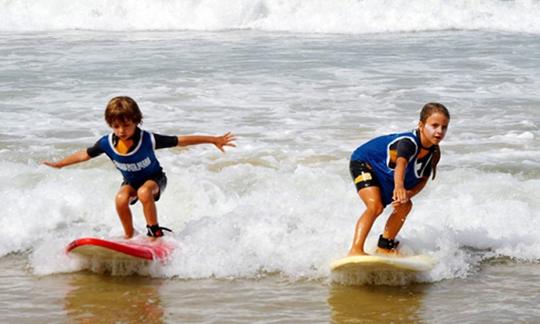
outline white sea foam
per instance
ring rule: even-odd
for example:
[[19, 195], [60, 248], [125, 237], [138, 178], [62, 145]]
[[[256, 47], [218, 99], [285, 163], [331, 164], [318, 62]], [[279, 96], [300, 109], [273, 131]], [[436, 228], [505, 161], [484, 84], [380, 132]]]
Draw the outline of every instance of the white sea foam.
[[119, 0], [113, 3], [104, 0], [88, 1], [46, 0], [36, 2], [31, 0], [15, 0], [0, 2], [0, 31], [40, 31], [66, 29], [109, 30], [213, 30], [248, 29], [310, 33], [347, 33], [354, 34], [457, 29], [472, 30], [482, 29], [515, 32], [540, 33], [540, 23], [537, 18], [540, 13], [540, 4], [534, 0], [517, 0], [513, 1], [493, 0], [470, 1], [390, 0], [385, 1], [369, 0], [346, 0], [342, 1], [322, 0], [311, 1], [301, 0], [282, 1], [276, 0], [236, 0], [226, 1], [204, 0], [143, 0], [139, 1]]
[[[175, 230], [174, 238], [179, 246], [170, 264], [149, 274], [160, 276], [188, 278], [221, 277], [250, 277], [277, 272], [293, 277], [324, 277], [328, 275], [328, 263], [346, 253], [350, 243], [354, 223], [363, 209], [342, 169], [347, 168], [347, 160], [340, 160], [330, 166], [299, 166], [267, 160], [266, 165], [259, 165], [258, 159], [246, 164], [238, 156], [246, 156], [246, 152], [230, 152], [228, 158], [205, 162], [209, 167], [194, 165], [186, 168], [182, 160], [174, 162], [172, 154], [164, 159], [169, 166], [169, 187], [159, 206], [161, 223]], [[467, 276], [473, 265], [483, 258], [505, 256], [532, 262], [540, 258], [540, 240], [528, 230], [540, 226], [537, 214], [539, 203], [530, 193], [540, 189], [539, 180], [520, 180], [507, 174], [487, 173], [470, 170], [455, 170], [441, 173], [436, 183], [431, 184], [417, 201], [415, 208], [400, 236], [403, 245], [414, 252], [431, 254], [439, 261], [438, 266], [423, 279], [428, 281]], [[66, 260], [63, 250], [69, 240], [82, 236], [118, 236], [122, 233], [111, 202], [118, 180], [111, 174], [97, 168], [86, 171], [79, 169], [57, 171], [38, 168], [47, 175], [33, 188], [12, 190], [5, 197], [14, 203], [2, 221], [2, 226], [24, 229], [16, 235], [4, 234], [1, 244], [4, 254], [23, 249], [32, 249], [32, 263], [37, 274], [71, 271], [82, 265]], [[374, 226], [374, 236], [367, 241], [368, 248], [374, 248], [377, 233], [382, 230], [386, 213]], [[135, 206], [135, 224], [142, 232], [144, 225], [139, 206]], [[462, 248], [483, 252], [484, 256], [477, 259]], [[103, 182], [102, 177], [111, 177]]]

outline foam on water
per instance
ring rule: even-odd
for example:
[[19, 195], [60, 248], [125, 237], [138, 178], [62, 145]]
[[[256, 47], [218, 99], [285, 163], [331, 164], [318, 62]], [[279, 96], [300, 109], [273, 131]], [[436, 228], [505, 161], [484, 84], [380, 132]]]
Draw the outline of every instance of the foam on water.
[[[292, 277], [327, 277], [329, 263], [345, 253], [350, 243], [354, 223], [362, 208], [341, 169], [347, 166], [347, 160], [334, 161], [330, 166], [293, 166], [286, 162], [268, 161], [263, 165], [257, 160], [243, 161], [231, 155], [244, 155], [240, 150], [223, 159], [203, 161], [210, 166], [193, 165], [187, 168], [167, 154], [170, 186], [159, 206], [161, 223], [175, 229], [174, 237], [179, 246], [169, 265], [149, 273], [159, 276], [188, 278], [221, 277], [250, 277], [277, 272]], [[536, 179], [519, 179], [509, 174], [464, 169], [442, 171], [438, 180], [417, 200], [415, 208], [400, 236], [403, 245], [415, 252], [432, 254], [439, 262], [436, 268], [420, 280], [430, 281], [466, 276], [481, 259], [504, 256], [532, 262], [540, 258], [540, 240], [529, 230], [540, 225], [537, 213], [539, 201], [529, 194], [539, 189], [540, 181]], [[79, 169], [63, 170], [62, 174], [39, 167], [39, 172], [47, 175], [32, 188], [12, 190], [6, 198], [13, 203], [7, 216], [2, 218], [2, 227], [25, 228], [19, 235], [4, 235], [1, 244], [4, 254], [30, 248], [32, 265], [38, 274], [76, 270], [78, 266], [63, 255], [63, 247], [76, 237], [91, 235], [110, 237], [122, 234], [111, 203], [118, 180], [110, 173], [111, 180], [101, 180], [104, 171], [96, 169], [86, 171]], [[137, 205], [134, 217], [140, 231], [144, 228], [143, 218]], [[374, 233], [381, 232], [386, 214], [375, 224]], [[369, 237], [368, 246], [375, 246], [375, 237]]]
[[37, 2], [30, 0], [16, 0], [0, 2], [0, 31], [38, 31], [68, 29], [107, 30], [209, 30], [252, 29], [266, 31], [282, 31], [312, 33], [347, 33], [354, 34], [458, 29], [471, 30], [479, 29], [536, 33], [540, 33], [540, 23], [537, 18], [540, 11], [540, 4], [534, 0], [517, 0], [513, 1], [493, 0], [472, 1], [416, 0], [390, 0], [386, 1], [368, 0], [359, 1], [351, 0], [342, 1], [322, 0], [313, 1], [299, 0], [284, 1], [274, 0], [236, 0], [226, 1], [204, 0], [143, 0], [139, 1], [119, 0], [113, 3], [103, 0], [89, 1], [45, 0]]
[[[64, 247], [73, 239], [83, 236], [115, 237], [123, 234], [112, 202], [122, 178], [105, 157], [57, 171], [39, 164], [43, 159], [56, 159], [92, 144], [108, 130], [102, 118], [105, 102], [114, 95], [133, 95], [145, 113], [144, 128], [165, 134], [222, 133], [231, 130], [238, 135], [238, 147], [222, 154], [211, 146], [162, 150], [158, 154], [169, 179], [168, 189], [158, 204], [160, 223], [175, 230], [173, 238], [179, 246], [170, 264], [140, 272], [154, 276], [188, 278], [223, 277], [255, 277], [275, 272], [291, 278], [328, 278], [330, 261], [343, 256], [350, 246], [355, 222], [363, 209], [348, 175], [348, 158], [355, 147], [375, 135], [414, 128], [421, 104], [435, 99], [449, 106], [452, 117], [438, 176], [415, 201], [415, 207], [400, 235], [403, 246], [413, 251], [432, 255], [440, 263], [419, 281], [433, 281], [470, 275], [482, 260], [501, 257], [536, 263], [540, 258], [540, 239], [529, 232], [539, 226], [539, 128], [538, 99], [530, 92], [539, 86], [538, 59], [528, 54], [539, 50], [540, 43], [529, 35], [459, 32], [345, 37], [341, 35], [306, 36], [245, 32], [209, 33], [127, 33], [67, 32], [44, 34], [0, 35], [0, 172], [0, 192], [5, 202], [1, 214], [0, 255], [28, 253], [30, 266], [37, 275], [73, 271], [85, 266], [65, 256]], [[379, 218], [367, 243], [372, 248], [389, 212]], [[134, 209], [135, 225], [141, 232], [145, 226], [139, 204]]]

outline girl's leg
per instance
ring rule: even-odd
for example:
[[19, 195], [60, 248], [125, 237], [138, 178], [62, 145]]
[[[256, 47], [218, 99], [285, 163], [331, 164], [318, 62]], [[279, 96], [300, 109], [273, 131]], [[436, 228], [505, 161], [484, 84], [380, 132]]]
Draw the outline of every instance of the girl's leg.
[[125, 234], [125, 238], [131, 238], [134, 233], [131, 211], [129, 207], [130, 198], [135, 196], [136, 194], [135, 190], [129, 185], [122, 185], [115, 198], [115, 202], [117, 213], [121, 221]]
[[395, 208], [387, 220], [383, 234], [383, 237], [387, 239], [395, 239], [397, 235], [402, 227], [408, 215], [412, 208], [412, 203], [410, 199], [407, 202], [396, 207]]
[[[382, 236], [385, 239], [394, 240], [402, 227], [405, 221], [407, 216], [412, 208], [412, 202], [409, 200], [408, 202], [395, 207], [393, 211], [389, 217], [386, 223]], [[394, 255], [399, 254], [395, 248], [390, 249], [381, 247], [377, 247], [377, 253], [388, 254]]]
[[357, 222], [352, 246], [348, 254], [349, 256], [356, 255], [366, 255], [364, 248], [364, 243], [375, 220], [383, 211], [384, 207], [381, 200], [381, 196], [380, 187], [372, 186], [360, 189], [358, 193], [362, 201], [364, 202], [366, 209]]

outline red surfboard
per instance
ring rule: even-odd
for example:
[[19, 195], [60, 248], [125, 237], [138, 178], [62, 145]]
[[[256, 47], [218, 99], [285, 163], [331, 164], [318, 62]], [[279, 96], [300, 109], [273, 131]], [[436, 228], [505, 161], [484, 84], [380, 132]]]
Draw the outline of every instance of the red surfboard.
[[111, 240], [89, 237], [73, 240], [66, 248], [66, 252], [78, 254], [87, 257], [95, 257], [110, 260], [143, 260], [152, 261], [157, 260], [164, 263], [172, 253], [174, 249], [174, 245], [161, 239], [150, 241], [149, 239], [121, 240]]

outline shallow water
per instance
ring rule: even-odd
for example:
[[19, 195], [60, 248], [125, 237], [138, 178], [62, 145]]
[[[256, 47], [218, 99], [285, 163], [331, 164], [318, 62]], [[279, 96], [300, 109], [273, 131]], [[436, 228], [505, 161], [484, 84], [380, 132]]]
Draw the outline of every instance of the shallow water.
[[516, 263], [505, 260], [487, 262], [481, 265], [476, 273], [467, 278], [450, 280], [429, 284], [415, 284], [404, 286], [345, 286], [329, 283], [324, 280], [304, 280], [292, 281], [275, 274], [257, 279], [210, 279], [186, 280], [177, 278], [161, 279], [136, 276], [112, 276], [83, 272], [38, 277], [31, 275], [25, 267], [24, 258], [13, 256], [3, 257], [0, 266], [2, 271], [0, 301], [3, 311], [3, 321], [20, 323], [49, 322], [102, 322], [199, 323], [224, 322], [247, 323], [351, 323], [412, 322], [425, 323], [536, 322], [540, 317], [540, 312], [537, 307], [540, 297], [540, 275], [537, 264]]

